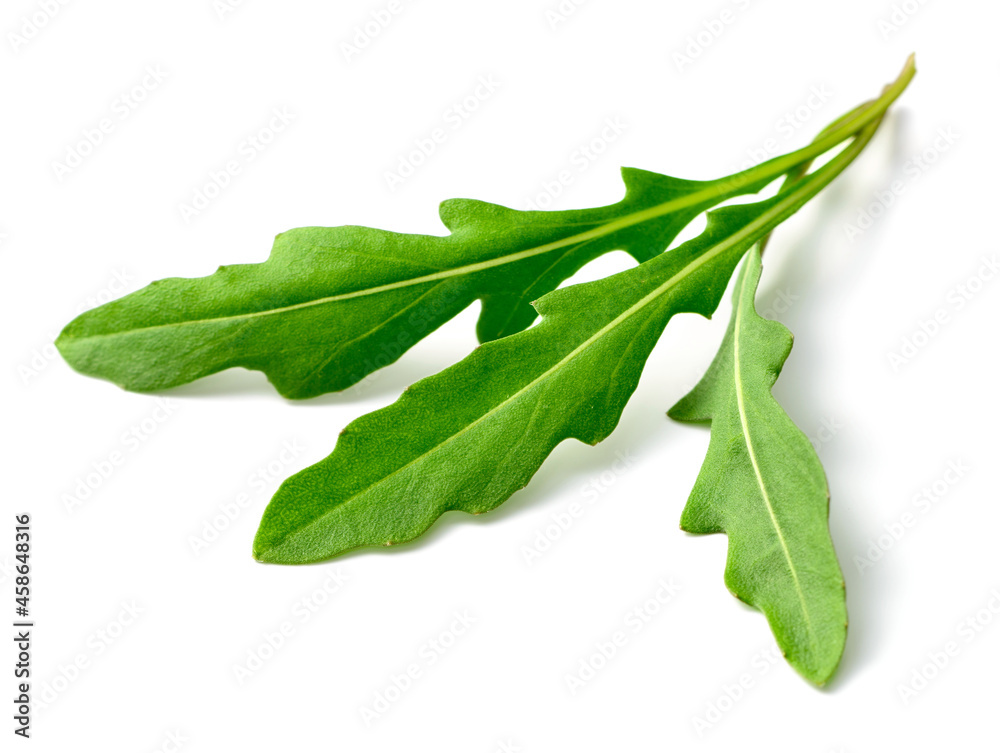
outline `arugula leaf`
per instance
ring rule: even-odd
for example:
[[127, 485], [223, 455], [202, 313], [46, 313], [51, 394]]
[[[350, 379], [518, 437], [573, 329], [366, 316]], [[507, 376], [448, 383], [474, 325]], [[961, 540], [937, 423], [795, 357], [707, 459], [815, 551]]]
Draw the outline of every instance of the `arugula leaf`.
[[847, 620], [844, 582], [828, 529], [829, 494], [823, 469], [809, 439], [799, 430], [770, 393], [792, 346], [792, 335], [781, 323], [764, 319], [755, 311], [754, 298], [761, 272], [760, 252], [755, 246], [747, 258], [734, 291], [731, 321], [719, 351], [701, 382], [669, 411], [669, 417], [683, 421], [711, 421], [711, 438], [707, 456], [681, 518], [681, 528], [691, 533], [727, 533], [729, 543], [724, 583], [737, 598], [763, 611], [787, 661], [809, 680], [822, 686], [836, 670], [846, 641]]
[[610, 435], [635, 388], [646, 359], [671, 316], [684, 311], [711, 316], [738, 261], [750, 247], [797, 210], [845, 168], [865, 146], [880, 122], [876, 120], [824, 166], [770, 200], [710, 211], [704, 234], [630, 270], [603, 279], [550, 292], [535, 303], [542, 321], [530, 330], [482, 345], [463, 361], [408, 388], [396, 403], [357, 419], [344, 429], [331, 456], [284, 481], [267, 508], [254, 541], [254, 557], [261, 561], [287, 564], [319, 561], [358, 547], [396, 544], [416, 538], [448, 509], [479, 514], [494, 508], [526, 484], [556, 444], [570, 436], [593, 445]]
[[479, 201], [454, 199], [441, 204], [441, 219], [452, 234], [445, 236], [403, 234], [356, 226], [293, 229], [277, 236], [270, 256], [264, 263], [223, 266], [213, 275], [197, 279], [169, 278], [83, 314], [66, 327], [55, 342], [66, 361], [80, 373], [107, 379], [129, 390], [148, 391], [177, 386], [234, 366], [262, 371], [285, 398], [305, 398], [350, 387], [373, 371], [397, 360], [403, 352], [479, 298], [484, 302], [476, 333], [482, 343], [524, 330], [537, 316], [528, 301], [553, 289], [599, 255], [621, 248], [643, 263], [663, 251], [693, 218], [726, 199], [759, 191], [776, 178], [820, 156], [879, 119], [914, 74], [910, 61], [897, 81], [876, 100], [850, 112], [811, 145], [732, 176], [713, 181], [688, 181], [633, 169], [622, 169], [627, 192], [621, 203], [599, 208], [553, 212], [519, 211]]

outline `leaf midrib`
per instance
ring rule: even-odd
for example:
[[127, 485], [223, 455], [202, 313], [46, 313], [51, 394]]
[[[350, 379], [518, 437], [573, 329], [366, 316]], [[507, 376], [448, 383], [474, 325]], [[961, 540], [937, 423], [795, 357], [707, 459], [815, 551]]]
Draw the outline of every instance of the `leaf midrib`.
[[746, 447], [764, 503], [780, 544], [794, 582], [794, 586], [802, 609], [804, 619], [814, 651], [818, 651], [818, 642], [796, 566], [793, 561], [781, 526], [777, 519], [766, 484], [763, 477], [750, 434], [749, 424], [746, 410], [740, 358], [740, 335], [743, 311], [743, 297], [748, 294], [747, 287], [751, 275], [745, 274], [740, 293], [740, 300], [736, 302], [736, 316], [734, 326], [734, 377], [739, 417]]

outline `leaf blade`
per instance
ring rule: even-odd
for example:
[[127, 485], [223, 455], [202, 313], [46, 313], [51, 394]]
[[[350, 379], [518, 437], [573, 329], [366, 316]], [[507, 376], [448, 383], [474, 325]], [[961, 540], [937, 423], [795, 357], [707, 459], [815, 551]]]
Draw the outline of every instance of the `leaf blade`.
[[553, 288], [592, 259], [611, 250], [623, 249], [641, 262], [660, 252], [694, 216], [726, 197], [747, 189], [676, 179], [627, 168], [625, 199], [608, 207], [560, 212], [524, 212], [470, 200], [445, 201], [441, 213], [450, 236], [400, 234], [364, 227], [300, 228], [278, 235], [267, 262], [226, 267], [203, 279], [169, 278], [82, 315], [67, 326], [56, 343], [73, 368], [138, 391], [168, 388], [235, 366], [264, 371], [281, 394], [295, 399], [346, 388], [381, 366], [393, 362], [405, 350], [479, 298], [485, 299], [477, 334], [487, 341], [527, 327], [535, 316], [528, 302]]
[[786, 658], [804, 677], [822, 686], [837, 668], [846, 640], [847, 617], [843, 578], [828, 529], [829, 497], [825, 474], [811, 444], [770, 393], [793, 344], [791, 334], [782, 324], [761, 318], [753, 305], [761, 271], [760, 254], [755, 247], [749, 254], [734, 292], [733, 313], [723, 342], [704, 379], [668, 413], [680, 421], [712, 421], [712, 432], [708, 454], [682, 515], [681, 528], [692, 533], [726, 533], [730, 540], [724, 581], [733, 595], [763, 611]]

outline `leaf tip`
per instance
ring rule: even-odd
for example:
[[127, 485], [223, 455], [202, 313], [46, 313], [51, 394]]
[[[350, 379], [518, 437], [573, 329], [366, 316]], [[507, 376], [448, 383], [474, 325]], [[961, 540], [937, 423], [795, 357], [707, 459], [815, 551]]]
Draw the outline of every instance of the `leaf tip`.
[[274, 547], [267, 544], [262, 535], [262, 528], [259, 528], [252, 544], [252, 556], [255, 561], [262, 563], [274, 563], [275, 561], [270, 555]]
[[53, 341], [53, 344], [65, 360], [66, 356], [66, 353], [64, 349], [70, 339], [66, 331], [65, 327]]
[[799, 673], [808, 681], [818, 688], [822, 688], [826, 686], [835, 673], [838, 664], [834, 662], [834, 665], [818, 669], [807, 670], [803, 667]]

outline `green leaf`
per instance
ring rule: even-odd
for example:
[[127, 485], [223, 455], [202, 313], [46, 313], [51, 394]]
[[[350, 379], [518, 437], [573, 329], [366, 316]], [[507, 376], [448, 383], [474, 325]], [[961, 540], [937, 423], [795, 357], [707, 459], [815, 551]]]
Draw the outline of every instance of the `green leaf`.
[[799, 430], [770, 393], [792, 346], [792, 335], [782, 324], [759, 317], [753, 303], [761, 272], [760, 252], [755, 247], [747, 258], [734, 291], [732, 316], [720, 350], [701, 382], [668, 413], [679, 421], [711, 421], [711, 440], [706, 458], [682, 516], [681, 529], [693, 533], [727, 533], [729, 544], [724, 583], [735, 596], [763, 611], [786, 659], [806, 678], [822, 686], [838, 666], [846, 640], [847, 620], [844, 582], [828, 529], [829, 494], [823, 468], [809, 439]]
[[171, 387], [235, 366], [263, 371], [284, 397], [303, 398], [349, 387], [375, 369], [393, 362], [408, 348], [481, 297], [484, 304], [477, 331], [487, 341], [526, 328], [536, 316], [528, 302], [554, 288], [598, 255], [621, 248], [641, 262], [662, 251], [687, 223], [706, 208], [740, 191], [725, 192], [713, 184], [684, 181], [638, 170], [622, 170], [627, 194], [620, 203], [602, 208], [557, 212], [520, 211], [473, 200], [448, 200], [441, 205], [441, 219], [452, 234], [445, 236], [404, 234], [363, 227], [299, 228], [278, 235], [267, 262], [223, 267], [204, 279], [168, 278], [82, 315], [65, 328], [56, 343], [66, 360], [79, 372], [108, 379], [126, 388], [141, 391]]
[[701, 236], [630, 270], [593, 282], [556, 290], [536, 302], [542, 321], [527, 331], [482, 345], [457, 365], [411, 386], [396, 403], [354, 421], [344, 429], [331, 456], [285, 481], [267, 507], [254, 543], [254, 556], [261, 561], [290, 564], [319, 561], [358, 547], [396, 544], [416, 538], [448, 509], [480, 514], [494, 508], [527, 483], [553, 448], [569, 436], [594, 445], [610, 434], [636, 386], [645, 361], [669, 319], [678, 312], [695, 312], [709, 317], [718, 304], [732, 272], [747, 249], [806, 202], [851, 162], [872, 136], [877, 120], [826, 165], [769, 201], [718, 209], [708, 214], [708, 226]]
[[169, 278], [79, 316], [64, 329], [56, 343], [65, 360], [77, 371], [138, 391], [157, 390], [183, 384], [234, 366], [263, 371], [282, 396], [304, 398], [347, 388], [375, 370], [394, 362], [410, 347], [479, 298], [483, 302], [478, 338], [485, 342], [524, 330], [537, 316], [528, 302], [554, 289], [595, 257], [620, 248], [642, 263], [663, 251], [695, 216], [729, 198], [758, 191], [779, 176], [818, 157], [878, 119], [912, 76], [910, 66], [879, 99], [847, 114], [810, 146], [726, 178], [708, 182], [682, 180], [634, 169], [623, 169], [626, 198], [610, 207], [555, 212], [520, 211], [473, 200], [448, 200], [441, 205], [441, 219], [451, 232], [448, 236], [409, 235], [356, 226], [298, 228], [277, 236], [270, 257], [263, 263], [225, 266], [203, 279]]
[[170, 278], [80, 316], [65, 329], [56, 342], [65, 359], [79, 372], [105, 378], [131, 390], [154, 390], [177, 385], [235, 366], [263, 371], [284, 397], [303, 398], [349, 387], [379, 367], [393, 362], [408, 348], [478, 299], [484, 300], [477, 333], [483, 342], [525, 329], [537, 315], [528, 302], [553, 289], [598, 255], [621, 248], [642, 262], [662, 251], [691, 219], [719, 201], [760, 186], [684, 181], [638, 170], [623, 169], [626, 198], [610, 207], [558, 212], [519, 211], [470, 199], [444, 201], [440, 216], [451, 234], [443, 237], [394, 233], [365, 227], [299, 228], [279, 235], [266, 263], [222, 267], [208, 278]]

